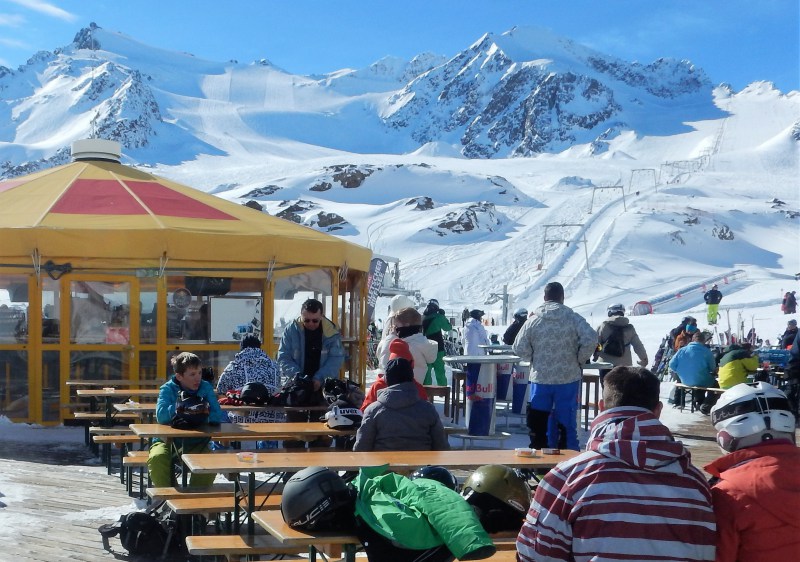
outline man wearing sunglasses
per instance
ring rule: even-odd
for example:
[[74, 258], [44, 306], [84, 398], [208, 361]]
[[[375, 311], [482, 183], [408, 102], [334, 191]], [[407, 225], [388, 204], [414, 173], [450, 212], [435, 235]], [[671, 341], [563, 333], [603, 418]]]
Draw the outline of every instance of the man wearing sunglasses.
[[[302, 304], [300, 317], [286, 327], [281, 340], [278, 353], [278, 361], [284, 381], [289, 380], [298, 373], [313, 379], [314, 394], [310, 405], [322, 404], [324, 400], [322, 394], [322, 387], [326, 378], [337, 378], [344, 359], [344, 352], [339, 331], [335, 324], [323, 316], [323, 304], [315, 299], [308, 299]], [[287, 421], [306, 421], [307, 415], [302, 412], [288, 412]], [[284, 442], [284, 446], [289, 447], [302, 443]], [[326, 443], [312, 442], [309, 446], [327, 445]]]

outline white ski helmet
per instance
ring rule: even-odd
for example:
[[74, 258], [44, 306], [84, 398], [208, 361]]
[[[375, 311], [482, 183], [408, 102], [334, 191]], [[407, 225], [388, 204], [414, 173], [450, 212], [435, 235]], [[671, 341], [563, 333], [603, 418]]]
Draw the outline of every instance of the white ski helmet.
[[360, 427], [363, 417], [363, 412], [359, 409], [340, 400], [332, 405], [326, 413], [324, 417], [329, 428], [334, 429], [354, 429]]
[[768, 383], [758, 382], [754, 387], [743, 383], [736, 385], [722, 394], [711, 410], [711, 420], [717, 433], [717, 442], [723, 450], [730, 452], [773, 439], [786, 439], [795, 440], [795, 420], [790, 403], [784, 393]]
[[526, 308], [522, 307], [515, 310], [513, 314], [513, 317], [521, 320], [524, 321], [527, 319], [528, 315], [528, 311]]
[[614, 315], [624, 316], [625, 312], [625, 307], [622, 303], [619, 303], [608, 306], [607, 313], [609, 317], [616, 316]]

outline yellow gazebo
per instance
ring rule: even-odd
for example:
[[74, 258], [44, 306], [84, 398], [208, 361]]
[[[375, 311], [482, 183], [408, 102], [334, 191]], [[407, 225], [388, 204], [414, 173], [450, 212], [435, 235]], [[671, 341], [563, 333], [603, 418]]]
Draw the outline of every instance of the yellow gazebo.
[[366, 288], [371, 250], [120, 164], [118, 143], [94, 139], [74, 143], [72, 163], [0, 183], [0, 413], [16, 421], [56, 423], [70, 417], [71, 400], [67, 380], [94, 379], [164, 380], [169, 372], [168, 360], [173, 353], [192, 350], [219, 373], [239, 348], [238, 340], [248, 332], [261, 336], [266, 351], [274, 356], [282, 326], [299, 314], [299, 303], [309, 296], [324, 301], [326, 314], [340, 326], [348, 355], [345, 370], [354, 381], [364, 382], [366, 353]]

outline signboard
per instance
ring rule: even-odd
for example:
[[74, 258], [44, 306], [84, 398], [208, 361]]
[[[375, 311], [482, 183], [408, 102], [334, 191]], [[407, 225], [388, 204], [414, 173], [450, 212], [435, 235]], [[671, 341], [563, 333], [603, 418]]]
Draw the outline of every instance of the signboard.
[[373, 320], [375, 306], [388, 266], [387, 262], [379, 258], [372, 258], [370, 268], [367, 280], [368, 291], [367, 298], [367, 316], [368, 321]]
[[247, 335], [256, 335], [260, 340], [262, 336], [261, 323], [261, 298], [211, 297], [210, 302], [210, 322], [211, 328], [209, 341], [214, 342], [231, 342], [240, 341]]

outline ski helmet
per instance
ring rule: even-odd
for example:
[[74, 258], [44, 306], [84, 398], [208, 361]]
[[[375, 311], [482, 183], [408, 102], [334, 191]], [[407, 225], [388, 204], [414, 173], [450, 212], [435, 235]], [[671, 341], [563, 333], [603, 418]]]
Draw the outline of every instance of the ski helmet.
[[208, 421], [209, 411], [209, 402], [196, 394], [190, 394], [185, 391], [180, 391], [176, 406], [176, 411], [171, 423], [172, 427], [180, 429], [194, 429], [202, 425]]
[[393, 297], [390, 302], [390, 307], [393, 314], [404, 308], [413, 308], [415, 305], [414, 301], [409, 297], [405, 295], [400, 294]]
[[475, 470], [464, 483], [462, 493], [468, 503], [473, 506], [480, 521], [485, 530], [490, 533], [506, 530], [518, 531], [531, 504], [531, 490], [526, 481], [509, 467], [502, 465], [484, 465]]
[[441, 466], [435, 466], [427, 465], [415, 470], [408, 478], [412, 480], [421, 478], [433, 480], [437, 481], [454, 491], [458, 489], [458, 482], [454, 475], [448, 470]]
[[770, 384], [759, 381], [754, 387], [743, 383], [736, 385], [723, 393], [711, 410], [711, 420], [717, 433], [717, 442], [722, 449], [729, 452], [773, 439], [786, 439], [795, 440], [795, 417], [790, 403], [785, 394]]
[[270, 398], [270, 393], [266, 386], [262, 383], [257, 381], [246, 383], [241, 389], [239, 398], [244, 403], [250, 405], [263, 405], [268, 403]]
[[350, 492], [348, 486], [338, 474], [328, 468], [316, 466], [312, 466], [301, 470], [292, 476], [285, 484], [281, 499], [281, 511], [284, 521], [291, 527], [309, 530], [329, 527], [337, 516], [337, 511], [346, 506], [350, 503]]
[[526, 308], [522, 307], [515, 310], [513, 314], [513, 318], [523, 321], [527, 320], [528, 312]]
[[349, 403], [345, 400], [336, 400], [325, 414], [325, 420], [328, 426], [333, 429], [354, 429], [360, 426], [363, 418], [363, 412], [358, 408]]
[[624, 316], [625, 312], [625, 305], [618, 303], [608, 306], [607, 311], [608, 317], [617, 316]]

